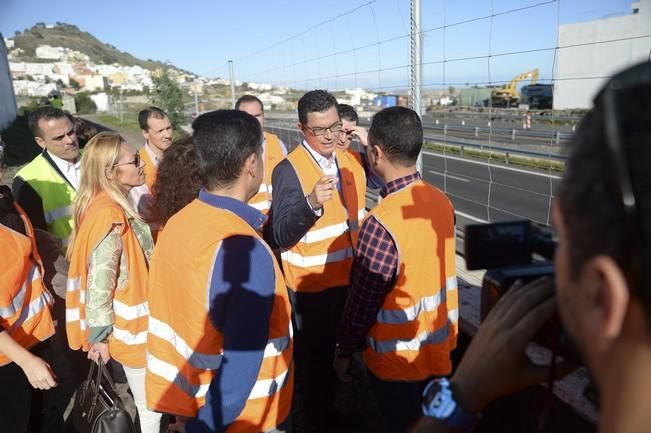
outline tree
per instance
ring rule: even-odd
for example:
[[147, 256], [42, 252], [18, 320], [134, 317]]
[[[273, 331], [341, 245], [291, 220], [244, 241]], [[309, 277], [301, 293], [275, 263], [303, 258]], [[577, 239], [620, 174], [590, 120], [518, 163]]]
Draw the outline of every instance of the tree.
[[79, 90], [81, 87], [80, 83], [74, 79], [71, 78], [69, 82], [70, 82], [70, 87], [76, 90]]
[[183, 102], [182, 101], [182, 92], [178, 84], [170, 78], [166, 69], [159, 77], [152, 77], [153, 85], [152, 91], [154, 103], [167, 113], [174, 128], [180, 126], [182, 119]]
[[74, 99], [78, 114], [91, 114], [96, 113], [97, 107], [94, 101], [92, 100], [87, 92], [82, 92], [75, 94]]

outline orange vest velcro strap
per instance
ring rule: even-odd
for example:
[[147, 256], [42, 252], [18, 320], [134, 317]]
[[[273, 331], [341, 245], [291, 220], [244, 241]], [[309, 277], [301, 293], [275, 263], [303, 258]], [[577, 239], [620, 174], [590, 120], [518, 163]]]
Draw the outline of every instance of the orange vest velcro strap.
[[[297, 292], [317, 292], [333, 287], [347, 286], [359, 228], [359, 221], [365, 214], [365, 180], [363, 170], [353, 158], [343, 153], [337, 153], [336, 158], [339, 171], [339, 190], [323, 207], [323, 214], [295, 245], [281, 252], [281, 257], [287, 286]], [[304, 145], [297, 147], [287, 156], [299, 180], [303, 194], [307, 196], [324, 173]]]
[[132, 368], [141, 368], [146, 365], [145, 348], [147, 337], [148, 308], [146, 283], [148, 272], [148, 264], [139, 242], [129, 223], [127, 216], [121, 207], [102, 192], [93, 198], [77, 230], [69, 270], [66, 300], [66, 327], [69, 345], [73, 349], [88, 350], [90, 346], [89, 339], [90, 330], [86, 312], [86, 308], [89, 261], [94, 250], [116, 224], [123, 228], [120, 235], [127, 263], [129, 277], [124, 287], [120, 287], [115, 290], [112, 304], [114, 316], [113, 331], [108, 339], [110, 356], [122, 364]]
[[[0, 328], [7, 332], [22, 347], [28, 349], [40, 342], [44, 341], [54, 334], [54, 326], [49, 306], [53, 305], [54, 299], [45, 286], [42, 279], [43, 271], [41, 260], [37, 250], [33, 228], [29, 220], [20, 207], [16, 205], [17, 210], [23, 221], [26, 234], [19, 233], [0, 223], [0, 243], [4, 251], [0, 255]], [[12, 361], [0, 352], [0, 367], [8, 364]]]
[[367, 366], [376, 376], [384, 380], [417, 381], [433, 376], [450, 374], [451, 369], [450, 352], [455, 348], [458, 329], [458, 293], [456, 271], [454, 217], [452, 205], [444, 194], [421, 180], [417, 180], [401, 189], [386, 196], [370, 213], [388, 232], [395, 244], [398, 255], [398, 270], [393, 289], [388, 292], [367, 335], [364, 359]]

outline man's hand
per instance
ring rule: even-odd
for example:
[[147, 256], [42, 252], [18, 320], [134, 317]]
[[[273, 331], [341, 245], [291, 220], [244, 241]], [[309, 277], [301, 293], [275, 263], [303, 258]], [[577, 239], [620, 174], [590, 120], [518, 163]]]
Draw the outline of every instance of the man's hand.
[[309, 202], [313, 209], [317, 210], [322, 208], [325, 202], [329, 201], [332, 198], [334, 190], [336, 190], [337, 182], [338, 181], [337, 176], [331, 175], [329, 176], [324, 176], [317, 182], [312, 191], [308, 196]]
[[56, 378], [49, 364], [42, 359], [34, 355], [33, 355], [20, 365], [23, 370], [29, 382], [35, 389], [46, 390], [57, 386]]
[[[499, 397], [510, 394], [545, 380], [549, 374], [549, 367], [536, 365], [527, 357], [525, 350], [528, 344], [543, 325], [556, 312], [556, 300], [554, 295], [553, 280], [549, 278], [542, 278], [524, 286], [517, 281], [495, 306], [481, 326], [473, 339], [451, 381], [455, 397], [463, 408], [477, 413], [487, 404]], [[562, 365], [556, 370], [561, 374], [566, 374], [571, 370], [568, 365]]]
[[364, 147], [368, 147], [368, 134], [367, 130], [363, 127], [359, 126], [356, 126], [353, 130], [352, 134], [357, 137], [360, 142]]
[[109, 347], [107, 343], [94, 343], [90, 348], [88, 354], [88, 358], [96, 362], [100, 356], [105, 364], [109, 361], [110, 357], [109, 351]]
[[350, 369], [352, 358], [349, 356], [335, 356], [333, 362], [333, 368], [335, 372], [336, 377], [340, 382], [344, 383], [348, 383], [352, 382], [352, 377], [349, 371]]

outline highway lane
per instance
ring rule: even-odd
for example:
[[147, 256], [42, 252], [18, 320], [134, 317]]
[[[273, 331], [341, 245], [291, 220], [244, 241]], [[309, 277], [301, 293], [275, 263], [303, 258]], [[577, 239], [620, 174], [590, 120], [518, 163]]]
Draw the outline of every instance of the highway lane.
[[[550, 202], [559, 186], [560, 177], [558, 173], [530, 170], [482, 161], [431, 152], [423, 152], [423, 177], [429, 182], [444, 191], [451, 199], [457, 212], [458, 226], [462, 227], [470, 223], [505, 221], [524, 218], [546, 225], [550, 225]], [[293, 149], [302, 139], [300, 131], [266, 126], [267, 129], [276, 134], [285, 142], [289, 149]]]

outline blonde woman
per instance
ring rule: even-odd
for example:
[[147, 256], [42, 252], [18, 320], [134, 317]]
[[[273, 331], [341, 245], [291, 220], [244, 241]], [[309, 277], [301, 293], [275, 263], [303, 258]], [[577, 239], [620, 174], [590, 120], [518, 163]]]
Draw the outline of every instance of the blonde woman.
[[70, 348], [87, 350], [89, 359], [97, 361], [100, 356], [105, 363], [111, 358], [123, 365], [138, 411], [142, 433], [159, 433], [160, 415], [146, 409], [144, 384], [145, 380], [145, 349], [148, 314], [146, 283], [153, 242], [149, 228], [129, 203], [127, 196], [131, 188], [144, 184], [144, 163], [140, 160], [138, 152], [117, 133], [101, 132], [92, 138], [85, 148], [81, 161], [81, 179], [73, 207], [74, 228], [68, 253], [70, 264], [66, 304], [66, 326]]

